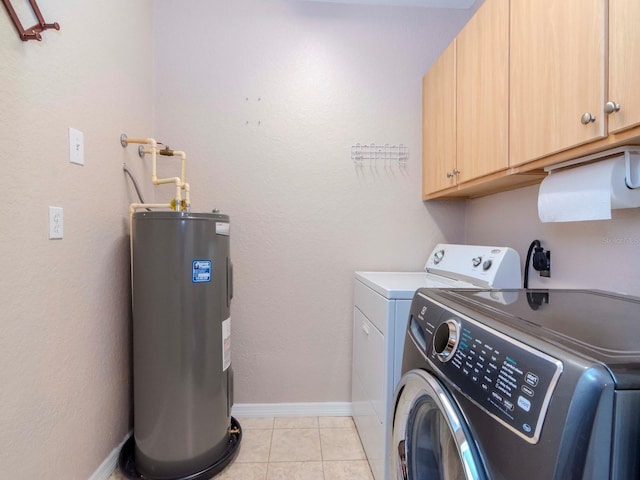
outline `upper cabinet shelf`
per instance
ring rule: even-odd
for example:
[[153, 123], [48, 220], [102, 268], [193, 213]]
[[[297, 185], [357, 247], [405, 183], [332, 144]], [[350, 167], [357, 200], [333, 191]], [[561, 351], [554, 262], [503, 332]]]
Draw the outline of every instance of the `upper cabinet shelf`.
[[436, 80], [425, 81], [433, 72], [426, 73], [424, 85], [423, 142], [423, 199], [443, 197], [472, 197], [510, 189], [538, 182], [544, 177], [543, 167], [622, 144], [637, 143], [640, 139], [640, 89], [633, 88], [640, 73], [640, 29], [635, 28], [640, 17], [640, 3], [636, 0], [562, 0], [487, 0], [455, 40], [456, 112], [456, 181], [447, 185], [426, 182], [427, 177], [442, 175], [442, 157], [429, 146], [429, 132], [437, 120], [429, 112], [429, 83], [437, 84]]

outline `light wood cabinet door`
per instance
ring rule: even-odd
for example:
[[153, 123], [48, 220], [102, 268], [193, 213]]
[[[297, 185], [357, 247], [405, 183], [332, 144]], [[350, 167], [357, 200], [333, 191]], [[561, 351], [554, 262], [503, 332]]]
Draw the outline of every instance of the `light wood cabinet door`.
[[455, 39], [433, 65], [423, 79], [423, 164], [423, 196], [456, 185], [454, 171], [456, 164], [456, 73], [455, 69], [456, 55]]
[[457, 89], [457, 168], [459, 172], [457, 180], [460, 183], [508, 168], [509, 92], [509, 0], [487, 0], [456, 38]]
[[[606, 135], [604, 108], [605, 77], [606, 13], [607, 0], [511, 0], [510, 48], [510, 165], [515, 166], [557, 152], [601, 138]], [[581, 120], [587, 113], [596, 119], [583, 125]]]
[[609, 116], [609, 132], [614, 133], [640, 124], [640, 0], [610, 0], [609, 5], [609, 93], [606, 101], [612, 103], [609, 107], [619, 106], [619, 110], [611, 112]]

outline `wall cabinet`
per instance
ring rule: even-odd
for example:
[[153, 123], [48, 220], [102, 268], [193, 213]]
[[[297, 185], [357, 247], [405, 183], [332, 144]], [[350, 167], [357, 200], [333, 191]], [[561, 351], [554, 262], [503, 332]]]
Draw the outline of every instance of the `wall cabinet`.
[[510, 165], [515, 166], [563, 150], [601, 138], [606, 135], [605, 118], [602, 114], [604, 106], [605, 66], [606, 0], [511, 0], [510, 71]]
[[508, 165], [508, 80], [509, 0], [487, 0], [458, 36], [435, 63], [423, 79], [423, 193], [430, 194], [505, 169]]
[[455, 171], [456, 167], [456, 73], [455, 69], [456, 55], [456, 44], [455, 39], [433, 65], [429, 71], [423, 78], [423, 168], [422, 172], [423, 184], [423, 192], [436, 192], [456, 185]]
[[605, 112], [609, 114], [609, 122], [608, 129], [609, 133], [616, 133], [640, 125], [640, 90], [637, 85], [640, 77], [640, 29], [638, 25], [640, 21], [640, 0], [611, 0], [609, 4], [609, 93], [605, 107]]
[[487, 0], [456, 38], [457, 130], [457, 179], [460, 184], [491, 173], [506, 169], [508, 165], [508, 132], [509, 72], [509, 0]]
[[[455, 40], [454, 71], [444, 83], [456, 80], [455, 102], [456, 117], [447, 121], [455, 133], [439, 132], [444, 136], [455, 137], [455, 163], [444, 163], [443, 153], [430, 151], [427, 121], [433, 125], [443, 121], [436, 112], [425, 112], [423, 199], [446, 197], [475, 197], [536, 183], [545, 177], [544, 167], [624, 144], [640, 144], [640, 90], [636, 87], [640, 72], [640, 29], [636, 28], [640, 17], [640, 0], [487, 0]], [[448, 183], [427, 183], [427, 174], [437, 175], [455, 173]], [[438, 84], [431, 71], [425, 77], [425, 110], [436, 101], [427, 102], [429, 85]]]

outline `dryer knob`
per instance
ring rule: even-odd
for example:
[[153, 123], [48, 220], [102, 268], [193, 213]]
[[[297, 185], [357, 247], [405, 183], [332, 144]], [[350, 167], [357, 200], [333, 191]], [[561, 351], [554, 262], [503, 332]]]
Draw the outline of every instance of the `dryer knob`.
[[457, 349], [459, 338], [459, 323], [452, 319], [449, 319], [438, 326], [433, 337], [433, 348], [438, 358], [442, 362], [447, 362], [452, 359]]

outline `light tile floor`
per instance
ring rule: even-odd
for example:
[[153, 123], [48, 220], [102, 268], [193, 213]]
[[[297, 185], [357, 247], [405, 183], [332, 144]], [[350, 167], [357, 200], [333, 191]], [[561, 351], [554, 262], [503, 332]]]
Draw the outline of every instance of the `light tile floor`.
[[[233, 464], [216, 476], [216, 480], [374, 480], [356, 429], [351, 417], [266, 417], [264, 418], [238, 418], [243, 430], [243, 436], [239, 454]], [[126, 480], [117, 469], [109, 480]]]

